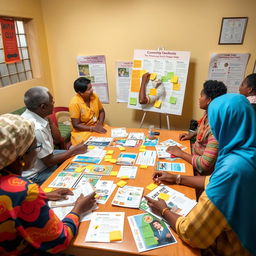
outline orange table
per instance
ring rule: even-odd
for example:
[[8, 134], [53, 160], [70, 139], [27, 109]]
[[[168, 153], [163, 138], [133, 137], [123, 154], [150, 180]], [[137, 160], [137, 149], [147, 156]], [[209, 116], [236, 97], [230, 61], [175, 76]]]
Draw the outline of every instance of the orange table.
[[[77, 237], [74, 239], [73, 244], [66, 252], [75, 254], [76, 255], [84, 255], [88, 256], [95, 255], [110, 256], [119, 255], [117, 256], [126, 255], [146, 255], [173, 256], [180, 255], [185, 256], [196, 255], [200, 255], [199, 250], [193, 249], [182, 242], [173, 230], [172, 232], [179, 243], [140, 253], [138, 252], [127, 218], [127, 216], [143, 213], [143, 211], [136, 209], [132, 209], [112, 206], [111, 203], [115, 194], [116, 195], [117, 187], [105, 205], [99, 204], [99, 209], [96, 211], [111, 212], [109, 211], [121, 212], [125, 212], [125, 217], [123, 241], [119, 243], [89, 243], [84, 241], [89, 225], [89, 221], [83, 222], [80, 225]], [[154, 167], [148, 166], [147, 170], [138, 168], [136, 179], [129, 179], [127, 185], [144, 187], [144, 194], [145, 195], [151, 191], [145, 188], [148, 184], [152, 183], [152, 175], [154, 171]], [[179, 135], [181, 131], [158, 130], [160, 133], [160, 137], [159, 142], [164, 141], [170, 138], [178, 142], [179, 142]], [[194, 189], [181, 186], [173, 185], [171, 187], [183, 193], [191, 199], [195, 199], [195, 193]], [[43, 185], [45, 188], [56, 176], [71, 160], [71, 158], [63, 163]], [[179, 159], [175, 161], [185, 163], [186, 167], [186, 175], [193, 175], [193, 170], [192, 166], [183, 160]], [[109, 147], [105, 148], [114, 150], [113, 158], [117, 159], [118, 155], [122, 152], [118, 148]], [[113, 171], [118, 171], [120, 167], [119, 165], [109, 163], [102, 160], [100, 164], [107, 165], [113, 165]], [[111, 137], [111, 126], [106, 134], [92, 133], [92, 136], [96, 136]], [[149, 130], [143, 129], [131, 129], [127, 128], [127, 132], [144, 132], [146, 136]], [[190, 144], [188, 140], [181, 143], [187, 147], [186, 152], [190, 153]], [[116, 183], [119, 179], [115, 177], [108, 176], [101, 179], [112, 180]], [[126, 148], [126, 152], [134, 152], [138, 153], [139, 149], [137, 148]], [[155, 147], [145, 147], [149, 150], [155, 150]]]

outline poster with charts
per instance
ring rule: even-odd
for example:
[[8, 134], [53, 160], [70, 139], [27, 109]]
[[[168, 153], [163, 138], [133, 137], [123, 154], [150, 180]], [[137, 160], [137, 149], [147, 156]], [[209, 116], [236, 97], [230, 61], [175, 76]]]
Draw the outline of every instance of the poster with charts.
[[[190, 52], [186, 51], [173, 51], [151, 50], [145, 50], [135, 49], [134, 54], [133, 67], [130, 86], [128, 104], [128, 108], [137, 109], [154, 112], [181, 115], [182, 111], [188, 71], [190, 55]], [[142, 76], [147, 72], [153, 74], [146, 87], [146, 96], [155, 96], [157, 99], [153, 104], [139, 104], [139, 94]], [[159, 82], [157, 85], [153, 82], [158, 80]], [[157, 91], [161, 91], [160, 95]]]
[[217, 54], [213, 53], [211, 57], [209, 66], [208, 79], [211, 80], [216, 80], [221, 81], [227, 86], [228, 92], [229, 93], [238, 93], [238, 90], [240, 85], [244, 78], [245, 72], [249, 57], [248, 53], [239, 54], [233, 53], [221, 54]]
[[102, 103], [109, 103], [109, 95], [107, 79], [106, 70], [106, 65], [105, 56], [103, 55], [99, 55], [97, 56], [77, 56], [77, 61], [78, 73], [80, 77], [85, 77], [91, 80], [91, 83], [94, 91], [98, 96], [100, 99]]

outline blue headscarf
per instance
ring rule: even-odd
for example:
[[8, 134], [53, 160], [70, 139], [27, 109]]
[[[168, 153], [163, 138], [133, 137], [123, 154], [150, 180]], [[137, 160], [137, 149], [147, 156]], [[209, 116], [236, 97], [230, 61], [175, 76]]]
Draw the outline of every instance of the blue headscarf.
[[206, 189], [206, 194], [211, 201], [222, 213], [233, 230], [237, 235], [244, 248], [254, 255], [256, 255], [256, 202], [255, 198], [256, 194], [256, 117], [254, 109], [249, 102], [243, 95], [235, 94], [226, 94], [215, 99], [211, 102], [208, 111], [208, 117], [210, 126], [213, 134], [219, 143], [219, 152], [214, 171], [210, 179], [210, 181]]

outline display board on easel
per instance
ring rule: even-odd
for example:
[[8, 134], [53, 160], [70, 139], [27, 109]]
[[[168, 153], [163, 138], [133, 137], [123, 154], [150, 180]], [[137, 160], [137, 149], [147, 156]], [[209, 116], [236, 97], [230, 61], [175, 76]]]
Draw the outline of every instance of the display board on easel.
[[[128, 108], [137, 109], [141, 110], [168, 114], [181, 115], [182, 111], [188, 71], [190, 55], [190, 52], [184, 51], [149, 50], [142, 50], [136, 49], [134, 52], [133, 67], [128, 100]], [[142, 75], [148, 72], [155, 75], [155, 79], [160, 79], [164, 88], [164, 92], [154, 104], [139, 104], [139, 93]], [[150, 80], [146, 89], [146, 94], [151, 95], [155, 94], [154, 85], [153, 81]]]

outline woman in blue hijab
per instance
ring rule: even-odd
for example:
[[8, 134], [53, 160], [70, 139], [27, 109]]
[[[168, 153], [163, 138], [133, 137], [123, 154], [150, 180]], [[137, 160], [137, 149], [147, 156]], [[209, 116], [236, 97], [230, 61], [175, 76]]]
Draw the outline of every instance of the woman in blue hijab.
[[153, 179], [156, 183], [179, 184], [197, 188], [205, 186], [205, 192], [200, 196], [198, 204], [194, 207], [188, 215], [184, 217], [171, 212], [163, 199], [153, 200], [146, 197], [149, 205], [155, 213], [162, 215], [183, 240], [193, 247], [204, 249], [211, 255], [256, 255], [256, 205], [255, 200], [251, 200], [256, 194], [256, 122], [254, 110], [247, 99], [243, 96], [238, 94], [227, 94], [214, 99], [210, 104], [208, 112], [209, 123], [213, 134], [219, 143], [219, 153], [214, 171], [210, 177], [194, 177], [175, 175], [162, 172], [155, 172]]

